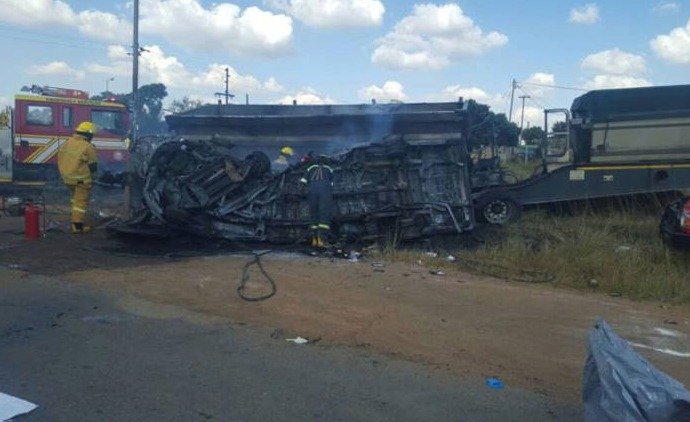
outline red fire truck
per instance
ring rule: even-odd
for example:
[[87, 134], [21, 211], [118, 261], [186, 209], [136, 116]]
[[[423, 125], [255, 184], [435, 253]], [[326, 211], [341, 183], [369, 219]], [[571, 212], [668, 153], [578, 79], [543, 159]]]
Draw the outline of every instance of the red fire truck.
[[75, 127], [82, 121], [91, 121], [96, 124], [98, 130], [92, 142], [97, 150], [99, 158], [99, 174], [111, 175], [124, 174], [129, 157], [129, 140], [127, 136], [129, 130], [128, 113], [125, 105], [112, 101], [102, 101], [90, 100], [87, 92], [79, 90], [50, 87], [34, 86], [21, 88], [28, 93], [15, 96], [14, 106], [0, 112], [0, 184], [39, 184], [58, 177], [56, 162], [58, 149], [74, 131]]

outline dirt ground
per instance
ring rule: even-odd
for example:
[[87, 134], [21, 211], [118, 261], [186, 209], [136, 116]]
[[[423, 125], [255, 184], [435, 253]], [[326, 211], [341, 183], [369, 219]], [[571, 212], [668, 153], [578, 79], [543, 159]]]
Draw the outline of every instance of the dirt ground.
[[[141, 243], [124, 245], [100, 231], [80, 240], [60, 232], [49, 232], [48, 237], [37, 241], [24, 241], [19, 234], [21, 219], [1, 218], [0, 229], [4, 233], [0, 242], [0, 263], [29, 272], [54, 275], [71, 282], [86, 284], [100, 290], [121, 293], [121, 306], [137, 313], [141, 300], [170, 305], [182, 310], [222, 317], [237, 323], [276, 328], [275, 336], [321, 339], [319, 344], [326, 347], [337, 345], [365, 348], [397, 358], [424, 363], [436, 369], [481, 383], [486, 376], [498, 376], [509, 386], [521, 387], [559, 399], [575, 402], [580, 401], [581, 375], [586, 353], [587, 332], [598, 316], [604, 317], [622, 337], [636, 344], [636, 349], [660, 368], [686, 385], [690, 385], [690, 309], [655, 303], [637, 303], [622, 298], [557, 289], [550, 286], [515, 283], [472, 275], [452, 270], [442, 276], [430, 274], [429, 269], [416, 264], [383, 263], [383, 267], [373, 266], [370, 260], [355, 262], [310, 257], [303, 254], [278, 251], [265, 256], [262, 260], [267, 271], [278, 283], [277, 295], [267, 301], [256, 303], [241, 301], [236, 291], [242, 270], [250, 255], [229, 255], [189, 258], [173, 262], [158, 255], [134, 257], [121, 252], [144, 247]], [[266, 285], [256, 267], [251, 267], [248, 294], [265, 292]], [[149, 250], [167, 252], [160, 244]], [[201, 245], [185, 245], [198, 250]]]

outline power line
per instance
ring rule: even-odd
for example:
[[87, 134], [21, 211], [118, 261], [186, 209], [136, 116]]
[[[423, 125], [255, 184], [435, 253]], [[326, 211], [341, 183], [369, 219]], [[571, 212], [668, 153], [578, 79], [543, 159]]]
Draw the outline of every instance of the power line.
[[538, 106], [543, 109], [551, 108], [552, 107], [547, 107], [543, 104], [538, 101], [537, 100], [533, 94], [522, 87], [523, 86], [518, 85], [518, 89], [520, 89], [523, 93], [527, 95], [529, 99], [533, 102]]
[[[38, 32], [27, 31], [19, 30], [15, 28], [0, 26], [0, 31], [8, 33], [10, 35], [3, 35], [4, 38], [12, 39], [22, 41], [48, 45], [56, 45], [73, 48], [88, 49], [95, 51], [100, 51], [113, 44], [98, 42], [84, 41], [72, 38], [73, 42], [68, 42], [55, 40], [54, 36]], [[61, 40], [69, 37], [60, 36]]]
[[543, 84], [531, 82], [522, 82], [519, 84], [524, 85], [529, 85], [541, 87], [552, 88], [578, 91], [585, 92], [589, 91], [589, 90], [582, 88], [565, 86], [555, 85]]

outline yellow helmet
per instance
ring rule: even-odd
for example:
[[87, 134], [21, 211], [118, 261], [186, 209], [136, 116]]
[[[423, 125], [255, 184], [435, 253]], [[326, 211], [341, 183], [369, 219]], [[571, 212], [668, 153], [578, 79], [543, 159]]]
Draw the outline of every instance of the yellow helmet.
[[76, 129], [75, 132], [87, 134], [94, 135], [96, 131], [96, 127], [95, 124], [89, 121], [84, 121], [79, 124]]
[[280, 151], [282, 155], [291, 156], [295, 155], [294, 154], [294, 149], [288, 146], [283, 146]]

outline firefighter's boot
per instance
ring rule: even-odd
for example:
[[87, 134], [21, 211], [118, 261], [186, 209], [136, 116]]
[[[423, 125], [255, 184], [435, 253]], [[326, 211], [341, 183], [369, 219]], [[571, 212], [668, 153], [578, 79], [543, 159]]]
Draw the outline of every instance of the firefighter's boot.
[[318, 248], [324, 248], [325, 246], [325, 245], [320, 234], [316, 236], [316, 245], [314, 245]]
[[71, 232], [74, 234], [82, 234], [90, 232], [92, 229], [91, 227], [86, 225], [83, 223], [74, 222], [76, 223], [72, 223], [71, 228]]

